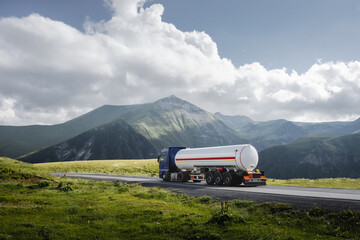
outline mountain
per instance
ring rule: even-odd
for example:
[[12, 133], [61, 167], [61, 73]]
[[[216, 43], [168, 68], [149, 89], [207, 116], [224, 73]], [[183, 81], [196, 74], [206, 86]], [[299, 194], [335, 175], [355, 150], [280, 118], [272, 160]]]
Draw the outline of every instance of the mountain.
[[[212, 146], [245, 143], [246, 141], [238, 136], [234, 131], [212, 114], [190, 103], [180, 99], [174, 96], [170, 96], [150, 104], [146, 104], [130, 106], [104, 106], [80, 117], [65, 123], [63, 127], [79, 128], [83, 129], [95, 127], [75, 137], [32, 154], [28, 154], [20, 160], [34, 162], [61, 161], [90, 159], [133, 158], [151, 158], [156, 156], [156, 152], [167, 146], [182, 146], [195, 147]], [[134, 141], [128, 137], [128, 145], [125, 149], [133, 154], [127, 154], [115, 151], [116, 146], [121, 147], [126, 139], [120, 139], [113, 137], [113, 142], [96, 140], [104, 138], [100, 133], [106, 132], [112, 124], [117, 123], [116, 127], [120, 121], [129, 125], [133, 134], [142, 136], [152, 146], [152, 150], [138, 155], [134, 155], [132, 144], [136, 144], [139, 141]], [[114, 119], [118, 119], [107, 124], [105, 130], [99, 132], [99, 128], [97, 125]], [[113, 150], [100, 152], [95, 149], [103, 149], [108, 147]], [[130, 134], [122, 134], [123, 136], [130, 136]]]
[[294, 122], [280, 119], [271, 121], [263, 122], [254, 121], [248, 117], [242, 116], [227, 116], [216, 112], [216, 116], [230, 127], [234, 129], [237, 133], [239, 135], [245, 138], [260, 151], [269, 147], [289, 143], [303, 137], [320, 134], [349, 134], [360, 130], [360, 118], [352, 122], [335, 122], [313, 123], [308, 123]]
[[[259, 151], [275, 145], [290, 143], [300, 138], [320, 133], [329, 133], [346, 134], [359, 131], [360, 127], [360, 119], [353, 122], [309, 123], [303, 123], [280, 120], [261, 122], [255, 121], [245, 116], [227, 116], [220, 113], [212, 114], [188, 102], [173, 96], [158, 100], [153, 103], [119, 106], [105, 105], [67, 122], [60, 124], [48, 126], [0, 126], [0, 156], [6, 156], [15, 158], [35, 152], [42, 152], [41, 149], [49, 149], [65, 142], [69, 144], [69, 149], [73, 149], [73, 145], [76, 150], [70, 159], [82, 159], [86, 157], [77, 156], [87, 140], [82, 141], [79, 137], [107, 124], [114, 123], [122, 120], [130, 126], [133, 132], [142, 136], [158, 151], [167, 146], [177, 146], [198, 147], [250, 143], [254, 145]], [[153, 153], [144, 153], [144, 158], [153, 157]], [[104, 158], [115, 157], [112, 155], [104, 155], [96, 154]], [[117, 158], [125, 156], [122, 152]], [[50, 159], [56, 159], [54, 154]]]
[[128, 124], [122, 120], [117, 120], [108, 124], [94, 128], [64, 142], [51, 146], [40, 151], [20, 158], [19, 160], [30, 163], [81, 160], [110, 159], [141, 159], [143, 158], [156, 157], [157, 151], [147, 139], [138, 133]]
[[23, 155], [45, 147], [53, 145], [76, 136], [88, 130], [111, 122], [118, 119], [128, 111], [142, 107], [144, 105], [113, 106], [109, 105], [105, 105], [81, 116], [61, 124], [52, 125], [48, 126], [44, 125], [18, 126], [0, 126], [0, 156], [5, 156], [15, 158], [17, 158]]
[[253, 145], [256, 149], [260, 151], [268, 147], [281, 144], [286, 144], [306, 135], [307, 134], [303, 128], [290, 121], [284, 120], [276, 120], [265, 122], [258, 122], [244, 116], [226, 116], [216, 112], [216, 116], [225, 123], [236, 131], [238, 135], [242, 136], [247, 139], [249, 143]]
[[316, 178], [337, 177], [360, 178], [360, 133], [356, 134], [340, 135], [322, 135], [302, 138], [292, 143], [273, 147], [264, 150], [259, 153], [259, 168], [266, 170], [267, 177], [284, 179], [293, 178]]
[[212, 114], [188, 102], [173, 96], [171, 96], [142, 107], [140, 111], [133, 110], [124, 115], [123, 119], [135, 128], [138, 132], [144, 136], [158, 149], [168, 146], [179, 146], [198, 147], [224, 145], [244, 143], [247, 141], [237, 135], [233, 130]]
[[239, 132], [241, 132], [241, 129], [249, 124], [256, 122], [247, 116], [239, 115], [230, 116], [221, 114], [221, 113], [218, 112], [214, 114], [216, 117], [222, 121], [227, 125], [235, 130]]

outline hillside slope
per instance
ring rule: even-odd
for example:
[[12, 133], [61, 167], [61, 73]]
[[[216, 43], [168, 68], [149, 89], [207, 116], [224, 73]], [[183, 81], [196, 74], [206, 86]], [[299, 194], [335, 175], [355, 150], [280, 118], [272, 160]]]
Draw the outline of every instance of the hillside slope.
[[321, 134], [350, 134], [360, 130], [360, 118], [352, 122], [334, 122], [312, 123], [308, 123], [294, 122], [281, 119], [263, 122], [255, 121], [245, 116], [229, 116], [216, 113], [216, 117], [217, 117], [237, 132], [237, 134], [245, 138], [260, 151], [269, 147], [289, 143], [306, 136]]
[[0, 156], [6, 156], [14, 158], [17, 158], [23, 155], [45, 147], [53, 145], [76, 136], [92, 128], [106, 124], [118, 119], [128, 111], [141, 107], [141, 105], [117, 106], [105, 105], [76, 118], [61, 124], [51, 125], [11, 126], [0, 126]]
[[286, 144], [305, 136], [318, 133], [337, 133], [346, 134], [360, 130], [360, 119], [353, 122], [313, 123], [301, 123], [282, 120], [277, 120], [265, 122], [257, 122], [245, 116], [227, 116], [219, 113], [213, 114], [174, 96], [170, 96], [152, 103], [134, 105], [116, 106], [106, 105], [64, 123], [50, 126], [0, 126], [0, 156], [6, 156], [15, 158], [65, 141], [94, 128], [122, 119], [130, 125], [138, 133], [145, 137], [158, 151], [167, 146], [178, 146], [197, 147], [249, 143], [253, 144], [259, 151], [275, 145]]
[[143, 136], [139, 134], [128, 124], [122, 120], [118, 120], [111, 123], [87, 131], [71, 139], [44, 149], [40, 151], [20, 158], [20, 160], [31, 163], [64, 161], [79, 160], [110, 159], [133, 159], [152, 158], [156, 156], [157, 151]]
[[302, 128], [290, 121], [284, 120], [276, 120], [265, 122], [258, 122], [244, 116], [227, 116], [216, 112], [216, 116], [225, 123], [236, 131], [238, 135], [242, 136], [247, 139], [249, 143], [253, 145], [259, 151], [272, 146], [289, 143], [307, 134]]
[[123, 116], [124, 120], [133, 126], [138, 132], [144, 136], [158, 149], [168, 146], [177, 146], [198, 147], [237, 144], [247, 142], [243, 138], [239, 137], [233, 130], [212, 114], [192, 104], [174, 96], [172, 96], [156, 101], [155, 103], [144, 106], [141, 111], [130, 111]]
[[341, 136], [323, 136], [302, 138], [290, 144], [282, 145], [269, 148], [264, 150], [259, 153], [259, 168], [265, 170], [267, 177], [284, 179], [293, 178], [315, 178], [338, 177], [360, 178], [360, 134], [350, 134]]

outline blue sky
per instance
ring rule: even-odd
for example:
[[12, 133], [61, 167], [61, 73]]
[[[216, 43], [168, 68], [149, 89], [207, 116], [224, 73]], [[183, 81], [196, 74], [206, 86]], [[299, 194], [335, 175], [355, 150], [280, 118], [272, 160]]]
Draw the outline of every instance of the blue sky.
[[[145, 7], [158, 2], [165, 7], [163, 18], [165, 22], [173, 23], [179, 29], [185, 31], [204, 31], [209, 34], [218, 46], [220, 56], [231, 59], [235, 66], [242, 65], [246, 63], [259, 62], [268, 69], [285, 67], [290, 70], [294, 69], [298, 72], [303, 72], [307, 70], [317, 61], [344, 61], [359, 60], [360, 44], [360, 1], [354, 0], [322, 0], [306, 1], [298, 0], [294, 1], [282, 0], [255, 0], [249, 1], [229, 0], [225, 1], [213, 0], [153, 0], [146, 2]], [[107, 20], [111, 19], [111, 10], [107, 8], [102, 0], [78, 0], [74, 1], [68, 0], [59, 1], [51, 0], [1, 0], [0, 5], [0, 17], [7, 17], [12, 16], [23, 17], [33, 13], [38, 13], [49, 18], [62, 21], [82, 31], [84, 22], [87, 16], [94, 21]]]
[[121, 105], [151, 102], [173, 94], [191, 102], [211, 112], [219, 112], [230, 115], [245, 115], [257, 120], [287, 119], [297, 121], [323, 121], [354, 120], [360, 117], [360, 110], [357, 104], [360, 100], [360, 1], [320, 0], [307, 1], [267, 0], [240, 1], [236, 0], [219, 1], [209, 0], [147, 0], [108, 0], [104, 1], [72, 0], [0, 0], [0, 125], [51, 124], [63, 122], [105, 104]]

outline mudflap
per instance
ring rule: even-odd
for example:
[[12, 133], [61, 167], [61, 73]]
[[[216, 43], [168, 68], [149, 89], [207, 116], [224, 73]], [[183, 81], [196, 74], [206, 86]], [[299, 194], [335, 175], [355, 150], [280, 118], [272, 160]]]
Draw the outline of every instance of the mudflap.
[[244, 186], [251, 186], [255, 187], [258, 186], [262, 186], [266, 185], [266, 184], [265, 180], [264, 182], [250, 182], [244, 183], [243, 187]]

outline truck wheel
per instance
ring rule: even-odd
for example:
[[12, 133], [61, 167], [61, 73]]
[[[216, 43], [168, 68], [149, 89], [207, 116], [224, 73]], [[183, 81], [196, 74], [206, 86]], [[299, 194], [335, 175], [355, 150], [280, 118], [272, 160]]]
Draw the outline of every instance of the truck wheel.
[[214, 175], [214, 181], [216, 185], [222, 185], [223, 183], [223, 177], [221, 172], [216, 172]]
[[223, 181], [224, 185], [229, 186], [231, 186], [233, 183], [233, 181], [231, 173], [227, 172], [225, 173], [224, 173], [223, 177]]
[[184, 175], [182, 182], [188, 182], [190, 179], [189, 174], [187, 173], [182, 175]]
[[162, 180], [164, 181], [168, 181], [167, 174], [164, 172], [162, 175]]
[[214, 183], [214, 178], [213, 173], [209, 171], [209, 173], [208, 171], [205, 175], [206, 183], [209, 185], [213, 185]]
[[178, 172], [177, 176], [177, 180], [180, 182], [183, 182], [184, 180], [184, 176], [183, 172]]

